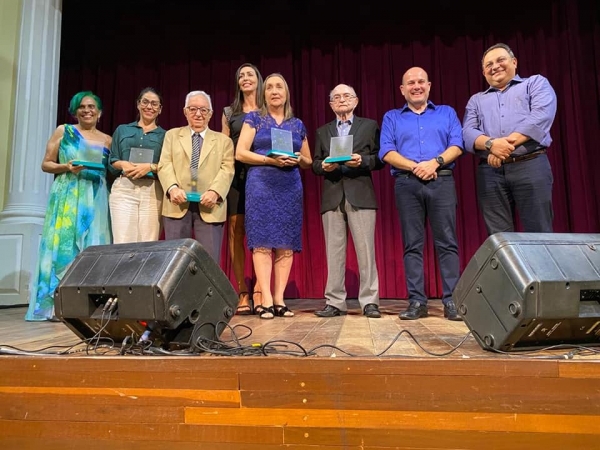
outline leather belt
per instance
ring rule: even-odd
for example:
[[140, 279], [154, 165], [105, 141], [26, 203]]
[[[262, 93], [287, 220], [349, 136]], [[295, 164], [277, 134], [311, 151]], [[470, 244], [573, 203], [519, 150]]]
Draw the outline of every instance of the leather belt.
[[547, 149], [541, 149], [536, 151], [521, 155], [509, 157], [505, 159], [502, 163], [504, 165], [534, 159], [541, 155], [546, 153]]
[[[449, 169], [443, 169], [437, 171], [438, 176], [450, 176], [453, 174], [453, 170]], [[414, 172], [406, 171], [399, 171], [396, 176], [400, 176], [404, 175], [409, 176], [416, 176], [412, 173]]]

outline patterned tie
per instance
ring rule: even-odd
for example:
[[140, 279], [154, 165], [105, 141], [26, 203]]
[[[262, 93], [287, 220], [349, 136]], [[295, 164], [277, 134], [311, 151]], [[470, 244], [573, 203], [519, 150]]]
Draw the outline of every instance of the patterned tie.
[[191, 170], [192, 186], [192, 190], [195, 191], [197, 184], [198, 167], [201, 147], [203, 143], [203, 139], [200, 133], [195, 132], [192, 136], [192, 152], [190, 168]]

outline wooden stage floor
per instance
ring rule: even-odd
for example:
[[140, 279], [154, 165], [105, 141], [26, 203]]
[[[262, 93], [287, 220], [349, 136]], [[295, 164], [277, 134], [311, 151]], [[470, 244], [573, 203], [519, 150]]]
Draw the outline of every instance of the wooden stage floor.
[[[356, 300], [349, 300], [350, 314], [325, 320], [312, 314], [324, 304], [318, 300], [288, 300], [297, 317], [262, 320], [255, 316], [235, 316], [221, 337], [226, 342], [234, 332], [242, 345], [258, 349], [252, 356], [223, 356], [205, 353], [186, 356], [121, 356], [117, 351], [102, 347], [65, 355], [35, 354], [39, 351], [58, 353], [81, 341], [63, 323], [28, 323], [23, 320], [25, 308], [0, 309], [0, 380], [0, 447], [4, 449], [128, 449], [141, 445], [145, 449], [333, 449], [557, 449], [600, 448], [600, 354], [595, 350], [496, 354], [481, 349], [463, 323], [443, 320], [441, 301], [430, 301], [430, 317], [415, 321], [400, 321], [397, 314], [407, 306], [406, 301], [382, 300], [382, 319], [367, 319], [360, 314]], [[279, 351], [260, 356], [261, 345]], [[29, 352], [22, 355], [6, 355], [15, 348]]]

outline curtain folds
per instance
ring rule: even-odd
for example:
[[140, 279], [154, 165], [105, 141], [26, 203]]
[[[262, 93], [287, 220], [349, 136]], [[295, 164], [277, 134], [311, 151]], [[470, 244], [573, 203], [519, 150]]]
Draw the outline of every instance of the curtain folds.
[[[557, 0], [532, 2], [520, 10], [508, 5], [498, 12], [480, 4], [475, 11], [465, 2], [425, 1], [413, 6], [376, 1], [338, 11], [319, 2], [284, 2], [275, 7], [271, 1], [218, 8], [186, 1], [128, 0], [116, 9], [97, 1], [92, 16], [78, 0], [64, 0], [58, 115], [60, 123], [71, 122], [66, 109], [71, 96], [80, 90], [91, 89], [105, 102], [100, 128], [110, 134], [120, 124], [130, 122], [136, 118], [135, 99], [141, 89], [150, 85], [160, 90], [165, 100], [159, 123], [166, 129], [186, 124], [182, 110], [186, 93], [197, 88], [210, 93], [215, 111], [209, 127], [220, 132], [222, 109], [232, 101], [235, 69], [243, 62], [256, 63], [263, 76], [280, 71], [289, 83], [294, 113], [306, 124], [312, 149], [316, 128], [333, 119], [327, 94], [338, 82], [354, 86], [360, 100], [355, 114], [381, 121], [386, 111], [405, 104], [399, 90], [402, 74], [411, 66], [421, 66], [430, 74], [432, 102], [454, 106], [461, 120], [470, 95], [486, 88], [480, 65], [483, 50], [500, 41], [512, 46], [518, 61], [518, 74], [524, 77], [538, 73], [548, 77], [558, 96], [558, 112], [552, 131], [553, 143], [548, 152], [554, 175], [555, 232], [600, 232], [600, 178], [598, 172], [600, 149], [600, 8], [592, 1]], [[286, 297], [322, 299], [326, 278], [325, 246], [319, 210], [322, 181], [309, 171], [304, 171], [304, 208], [303, 251], [295, 256]], [[373, 175], [380, 206], [377, 216], [376, 249], [381, 298], [406, 298], [400, 231], [393, 195], [393, 182], [388, 166]], [[487, 236], [477, 205], [475, 186], [476, 159], [468, 153], [459, 159], [455, 173], [458, 201], [458, 234], [462, 269]], [[426, 292], [434, 299], [442, 294], [438, 266], [429, 231], [425, 249]], [[349, 298], [356, 297], [358, 286], [356, 257], [350, 241], [346, 276]], [[225, 235], [221, 265], [233, 281]], [[254, 277], [249, 253], [245, 270], [248, 278]]]

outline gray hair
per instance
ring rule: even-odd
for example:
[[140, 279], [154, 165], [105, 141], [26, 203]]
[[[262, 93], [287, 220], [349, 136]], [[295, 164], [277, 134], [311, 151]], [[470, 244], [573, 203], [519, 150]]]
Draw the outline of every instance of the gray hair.
[[[348, 85], [346, 85], [354, 96], [357, 97], [357, 95], [355, 90], [352, 86]], [[334, 90], [339, 86], [338, 84], [335, 88], [330, 91], [329, 95], [329, 99], [330, 101], [334, 100], [332, 98]], [[339, 83], [342, 84], [344, 83]]]
[[205, 97], [209, 105], [209, 109], [212, 111], [213, 110], [210, 96], [204, 91], [198, 90], [194, 91], [192, 91], [187, 94], [185, 99], [185, 103], [184, 107], [187, 107], [191, 98], [196, 96], [201, 95]]

